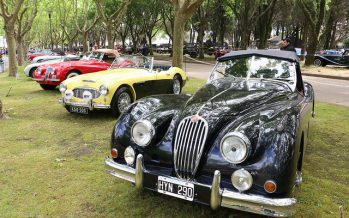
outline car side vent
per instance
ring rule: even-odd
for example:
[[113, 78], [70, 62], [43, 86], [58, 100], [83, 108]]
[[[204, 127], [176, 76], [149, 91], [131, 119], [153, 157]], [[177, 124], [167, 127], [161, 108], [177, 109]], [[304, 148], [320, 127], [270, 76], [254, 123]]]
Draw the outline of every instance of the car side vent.
[[174, 144], [174, 161], [175, 171], [178, 177], [188, 180], [192, 180], [194, 177], [198, 167], [204, 148], [208, 131], [208, 126], [207, 121], [197, 115], [192, 115], [194, 116], [187, 117], [182, 120], [179, 125], [177, 131]]

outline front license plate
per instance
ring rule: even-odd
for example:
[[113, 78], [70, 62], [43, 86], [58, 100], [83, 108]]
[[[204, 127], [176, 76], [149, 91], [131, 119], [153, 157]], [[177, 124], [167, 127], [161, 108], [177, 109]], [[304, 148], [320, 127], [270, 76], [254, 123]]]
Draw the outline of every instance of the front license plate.
[[89, 110], [88, 108], [82, 107], [70, 106], [70, 112], [74, 113], [87, 114], [88, 114]]
[[193, 201], [194, 197], [194, 184], [182, 181], [169, 178], [160, 176], [158, 176], [158, 182], [157, 184], [158, 192], [161, 193], [172, 196], [190, 201]]

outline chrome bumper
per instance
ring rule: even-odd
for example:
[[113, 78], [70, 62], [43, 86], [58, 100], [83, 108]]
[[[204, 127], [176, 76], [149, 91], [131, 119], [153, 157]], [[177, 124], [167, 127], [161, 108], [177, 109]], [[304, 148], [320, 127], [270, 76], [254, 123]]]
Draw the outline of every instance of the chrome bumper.
[[32, 80], [37, 81], [43, 81], [56, 82], [60, 82], [60, 80], [56, 78], [45, 78], [47, 79], [43, 78], [32, 78]]
[[[216, 170], [214, 174], [213, 181], [211, 186], [210, 205], [212, 209], [216, 209], [220, 206], [253, 213], [276, 217], [288, 217], [294, 214], [293, 206], [297, 203], [295, 198], [267, 198], [263, 196], [240, 193], [220, 188], [220, 184], [221, 176], [220, 171]], [[143, 162], [143, 155], [139, 154], [136, 160], [136, 167], [134, 168], [114, 162], [113, 159], [107, 158], [105, 160], [105, 164], [108, 168], [107, 172], [111, 175], [128, 181], [134, 183], [137, 189], [143, 189], [143, 173], [145, 172]], [[208, 185], [192, 182], [195, 185], [206, 186]]]
[[67, 102], [60, 98], [59, 101], [59, 103], [65, 106], [69, 106], [86, 107], [90, 109], [90, 110], [97, 109], [110, 109], [110, 105], [101, 104], [92, 102], [93, 101], [85, 102]]

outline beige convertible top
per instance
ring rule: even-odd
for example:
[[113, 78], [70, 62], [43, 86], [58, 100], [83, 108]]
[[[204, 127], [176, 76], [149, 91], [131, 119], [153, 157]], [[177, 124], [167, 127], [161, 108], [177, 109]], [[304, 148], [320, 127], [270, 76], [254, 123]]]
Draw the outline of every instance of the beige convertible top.
[[104, 53], [108, 55], [112, 54], [116, 56], [114, 57], [118, 57], [120, 56], [118, 51], [113, 49], [96, 49], [98, 50], [94, 50], [94, 52], [99, 52]]

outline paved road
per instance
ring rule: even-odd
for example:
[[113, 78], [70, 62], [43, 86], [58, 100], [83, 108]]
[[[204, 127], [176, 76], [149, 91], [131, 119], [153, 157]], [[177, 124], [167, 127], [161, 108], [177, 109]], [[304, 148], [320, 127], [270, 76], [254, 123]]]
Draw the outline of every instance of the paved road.
[[[315, 97], [317, 101], [342, 105], [349, 107], [349, 80], [343, 80], [323, 78], [316, 77], [304, 76], [304, 81], [308, 82], [313, 85], [315, 92]], [[197, 64], [191, 63], [186, 63], [186, 66], [182, 66], [187, 69], [185, 70], [188, 76], [203, 79], [207, 79], [213, 67], [212, 65]], [[169, 65], [171, 63], [167, 61], [159, 61], [159, 63], [165, 64]]]

